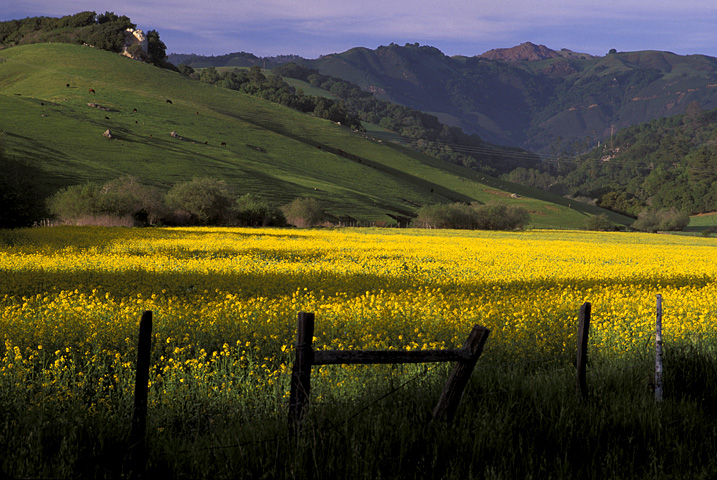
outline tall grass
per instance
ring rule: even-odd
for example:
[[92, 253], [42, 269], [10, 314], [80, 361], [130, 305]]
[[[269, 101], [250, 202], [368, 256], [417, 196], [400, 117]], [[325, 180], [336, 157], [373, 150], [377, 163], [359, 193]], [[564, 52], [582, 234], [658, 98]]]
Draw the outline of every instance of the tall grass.
[[[411, 367], [407, 381], [377, 380], [376, 370], [404, 367], [368, 367], [350, 376], [357, 382], [341, 391], [328, 392], [316, 379], [314, 400], [295, 439], [288, 425], [286, 401], [279, 395], [247, 402], [239, 398], [215, 398], [168, 390], [149, 412], [147, 474], [171, 478], [457, 478], [710, 478], [717, 473], [713, 453], [717, 443], [715, 395], [717, 391], [717, 362], [709, 349], [667, 348], [665, 401], [656, 404], [650, 385], [652, 365], [649, 358], [616, 361], [595, 359], [589, 367], [589, 398], [582, 402], [576, 394], [573, 365], [539, 362], [504, 364], [481, 358], [453, 424], [430, 424], [431, 413], [447, 374], [445, 367]], [[23, 403], [5, 395], [0, 397], [3, 414], [1, 464], [6, 473], [17, 477], [114, 478], [129, 475], [128, 439], [132, 389], [119, 387], [115, 406], [88, 406], [88, 398], [63, 403], [41, 402], [26, 410]]]

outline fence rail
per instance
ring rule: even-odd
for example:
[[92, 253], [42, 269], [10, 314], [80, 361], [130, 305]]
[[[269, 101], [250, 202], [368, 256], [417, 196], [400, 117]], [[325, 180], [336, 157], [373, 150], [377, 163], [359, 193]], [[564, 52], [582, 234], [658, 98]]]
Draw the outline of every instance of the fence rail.
[[304, 414], [305, 407], [309, 402], [311, 387], [311, 370], [314, 365], [345, 364], [427, 363], [440, 362], [456, 362], [433, 413], [433, 421], [452, 421], [465, 388], [490, 332], [486, 327], [475, 325], [462, 348], [445, 350], [383, 351], [351, 351], [335, 350], [314, 352], [312, 346], [315, 316], [309, 312], [300, 312], [298, 316], [297, 331], [296, 357], [292, 374], [289, 407], [289, 421], [296, 432]]

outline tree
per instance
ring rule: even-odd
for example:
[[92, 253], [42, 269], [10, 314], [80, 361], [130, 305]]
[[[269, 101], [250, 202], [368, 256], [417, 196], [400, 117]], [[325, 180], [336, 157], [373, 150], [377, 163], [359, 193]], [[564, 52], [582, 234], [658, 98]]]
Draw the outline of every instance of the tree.
[[326, 220], [326, 215], [324, 211], [321, 207], [317, 199], [310, 197], [297, 198], [290, 203], [281, 208], [288, 222], [299, 227], [309, 227], [317, 225]]
[[470, 205], [462, 203], [455, 203], [451, 204], [438, 204], [426, 206], [419, 209], [417, 217], [413, 220], [412, 225], [416, 227], [431, 228], [472, 229], [501, 230], [509, 230], [522, 229], [530, 220], [530, 214], [525, 208], [500, 204], [478, 205]]
[[603, 213], [598, 215], [592, 215], [586, 219], [584, 228], [587, 230], [600, 231], [610, 231], [615, 229], [614, 225], [609, 220], [607, 214]]
[[191, 223], [203, 225], [224, 225], [231, 224], [235, 217], [235, 195], [225, 181], [208, 178], [194, 178], [193, 180], [176, 184], [169, 191], [166, 196], [166, 204], [181, 215], [188, 217]]
[[96, 183], [90, 182], [80, 185], [75, 185], [66, 187], [60, 190], [50, 197], [47, 202], [49, 211], [54, 215], [67, 222], [73, 222], [82, 217], [99, 215], [103, 213], [101, 206], [100, 197], [101, 187]]
[[286, 219], [282, 211], [278, 208], [272, 206], [258, 195], [249, 193], [237, 199], [236, 204], [236, 215], [239, 225], [246, 226], [282, 226], [286, 225]]
[[220, 80], [220, 76], [218, 72], [215, 67], [211, 66], [202, 70], [200, 74], [200, 80], [207, 83], [214, 84]]
[[679, 211], [673, 207], [669, 209], [655, 210], [647, 209], [640, 212], [637, 219], [632, 225], [633, 228], [644, 231], [653, 233], [659, 231], [682, 231], [689, 223], [689, 214]]
[[119, 216], [130, 216], [134, 219], [135, 225], [141, 225], [154, 224], [162, 220], [167, 214], [167, 210], [162, 193], [157, 189], [140, 183], [136, 177], [127, 175], [109, 182], [102, 187], [101, 192], [104, 197], [102, 210], [107, 213]]
[[156, 65], [164, 65], [166, 62], [166, 46], [160, 39], [159, 33], [155, 30], [149, 30], [146, 34], [148, 51], [151, 61]]
[[257, 86], [265, 82], [266, 78], [262, 72], [260, 67], [257, 65], [255, 65], [249, 68], [248, 77], [252, 84]]
[[116, 219], [121, 219], [131, 225], [144, 225], [157, 223], [166, 216], [167, 210], [164, 204], [162, 194], [158, 189], [141, 184], [135, 176], [124, 176], [101, 185], [93, 182], [70, 186], [60, 190], [48, 199], [48, 207], [51, 213], [65, 222], [74, 223], [81, 219], [85, 222], [94, 223], [93, 217], [112, 217]]

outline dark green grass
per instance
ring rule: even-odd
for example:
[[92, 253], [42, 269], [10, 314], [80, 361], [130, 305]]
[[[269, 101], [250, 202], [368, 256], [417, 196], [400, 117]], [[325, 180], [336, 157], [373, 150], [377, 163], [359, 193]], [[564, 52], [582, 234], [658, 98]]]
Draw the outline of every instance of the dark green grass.
[[[193, 81], [177, 73], [161, 69], [100, 50], [68, 44], [40, 44], [9, 48], [0, 52], [0, 128], [3, 132], [7, 154], [34, 162], [45, 173], [36, 179], [40, 191], [48, 196], [62, 186], [90, 181], [104, 182], [129, 173], [146, 182], [164, 188], [196, 176], [222, 177], [240, 193], [259, 193], [279, 205], [300, 196], [316, 196], [329, 213], [362, 221], [389, 221], [410, 216], [422, 205], [455, 201], [505, 201], [513, 191], [524, 197], [513, 201], [532, 210], [535, 227], [582, 228], [587, 211], [584, 206], [556, 204], [561, 197], [542, 198], [546, 195], [492, 179], [479, 179], [473, 171], [448, 164], [396, 145], [368, 140], [346, 128], [250, 96]], [[90, 101], [109, 108], [109, 112], [86, 106]], [[117, 138], [110, 140], [101, 135], [108, 128]], [[183, 140], [169, 137], [174, 130]]]
[[[367, 386], [328, 390], [316, 379], [312, 395], [315, 400], [302, 424], [300, 436], [294, 440], [288, 425], [285, 400], [270, 395], [256, 403], [229, 398], [219, 402], [192, 395], [178, 395], [161, 409], [149, 409], [147, 474], [167, 478], [399, 478], [560, 478], [713, 478], [717, 473], [717, 402], [717, 361], [708, 348], [667, 348], [665, 358], [665, 401], [656, 404], [651, 386], [653, 363], [647, 354], [644, 359], [592, 361], [588, 369], [589, 399], [582, 401], [575, 394], [574, 367], [549, 360], [538, 362], [492, 363], [489, 357], [480, 359], [453, 424], [430, 425], [431, 412], [447, 374], [447, 367], [420, 367], [400, 369], [404, 375], [392, 383], [376, 380], [367, 366]], [[6, 391], [0, 398], [3, 414], [0, 435], [3, 439], [0, 465], [7, 474], [22, 478], [120, 478], [129, 475], [130, 459], [127, 441], [131, 411], [130, 395], [118, 396], [118, 404], [98, 409], [92, 417], [83, 402], [28, 406]]]

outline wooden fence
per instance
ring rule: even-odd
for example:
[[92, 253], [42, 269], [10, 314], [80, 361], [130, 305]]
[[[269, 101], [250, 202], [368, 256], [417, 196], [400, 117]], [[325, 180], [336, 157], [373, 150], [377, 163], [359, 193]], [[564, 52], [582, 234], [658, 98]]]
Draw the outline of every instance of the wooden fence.
[[296, 354], [292, 375], [289, 408], [289, 421], [295, 428], [299, 424], [303, 416], [305, 406], [308, 404], [311, 387], [311, 370], [313, 365], [346, 364], [380, 364], [444, 362], [456, 362], [433, 413], [433, 421], [451, 421], [476, 363], [481, 354], [490, 330], [475, 324], [462, 349], [399, 351], [351, 351], [333, 350], [313, 351], [312, 344], [314, 329], [314, 313], [300, 312], [298, 316]]
[[[474, 325], [462, 348], [441, 350], [386, 351], [348, 350], [313, 350], [314, 314], [301, 311], [298, 315], [296, 352], [291, 381], [289, 408], [289, 422], [296, 432], [310, 399], [312, 366], [338, 364], [375, 364], [456, 362], [433, 411], [433, 421], [452, 422], [468, 381], [481, 354], [490, 332], [486, 327]], [[146, 459], [145, 435], [147, 408], [147, 393], [149, 376], [152, 326], [152, 311], [147, 311], [141, 316], [139, 337], [134, 409], [130, 439], [130, 447], [136, 470], [142, 472]], [[580, 307], [578, 322], [576, 390], [581, 399], [587, 398], [587, 382], [586, 378], [587, 352], [591, 310], [591, 304], [587, 302]], [[657, 295], [656, 352], [655, 394], [657, 402], [662, 400], [662, 296]]]

